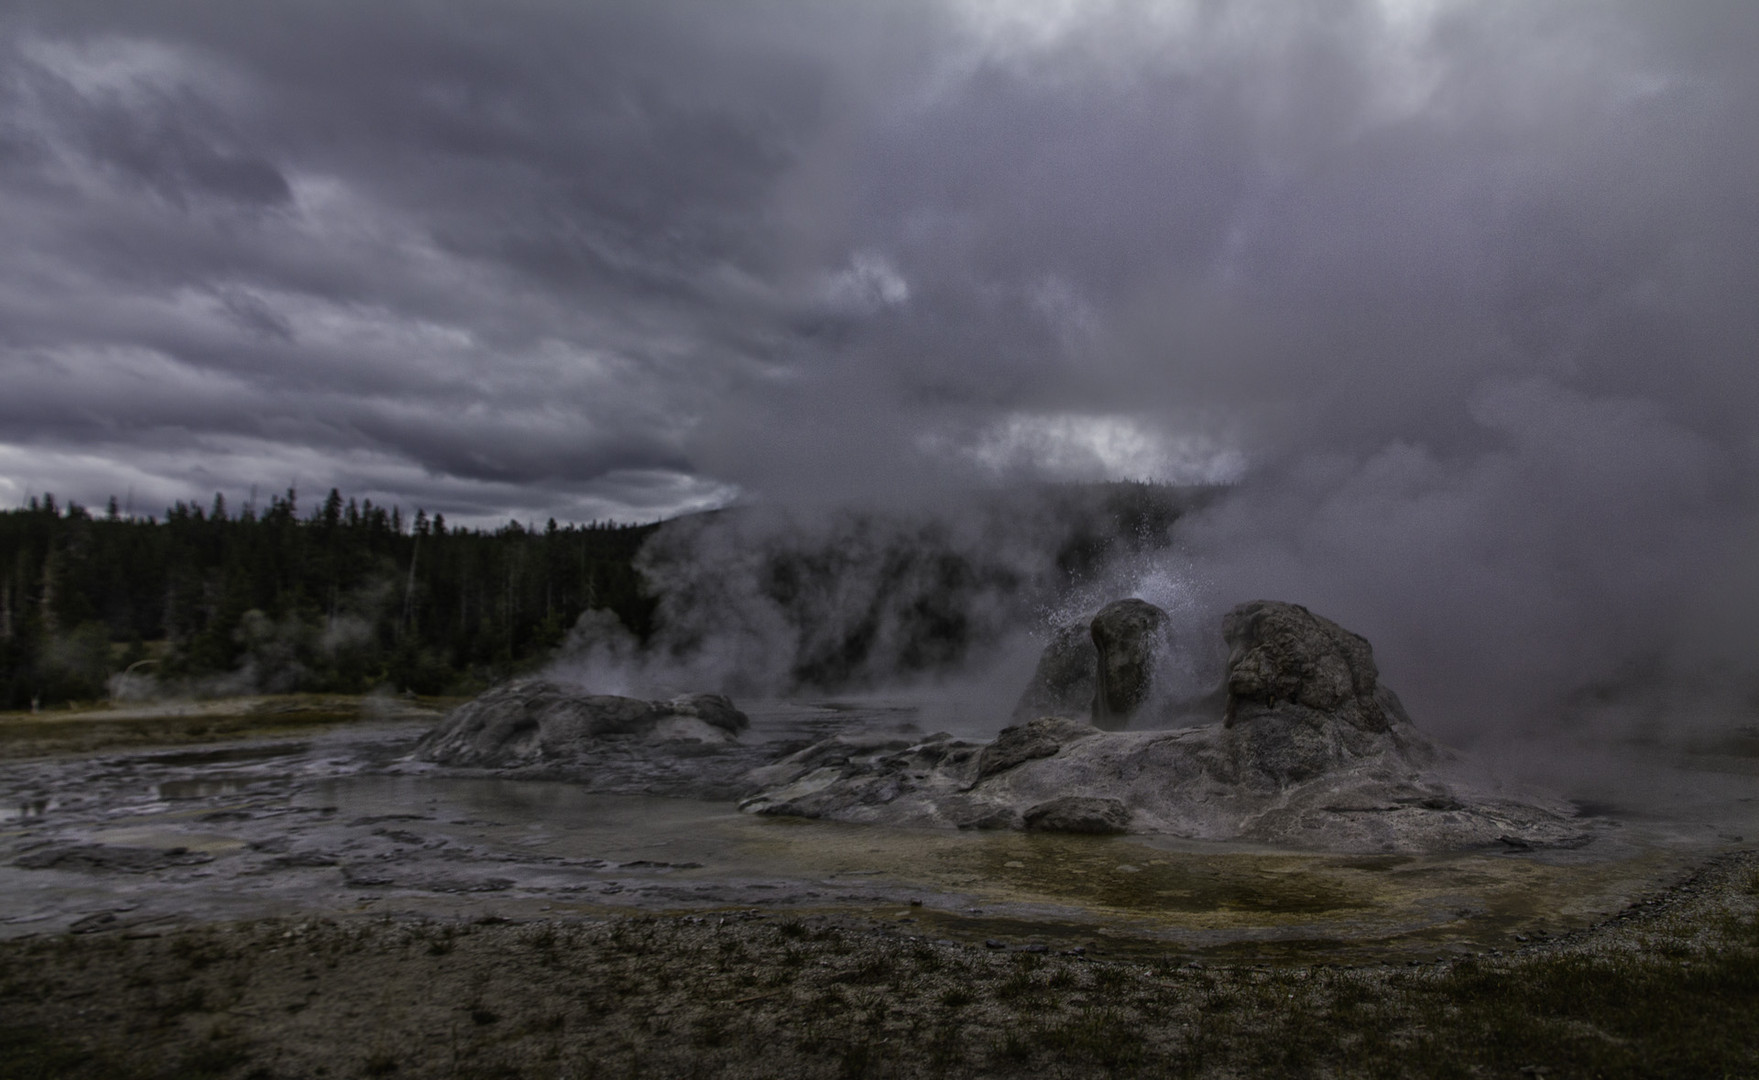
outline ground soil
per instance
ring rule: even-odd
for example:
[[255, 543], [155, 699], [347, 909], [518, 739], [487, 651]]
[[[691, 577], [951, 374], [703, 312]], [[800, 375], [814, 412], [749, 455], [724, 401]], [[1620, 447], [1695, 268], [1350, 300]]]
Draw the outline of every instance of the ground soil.
[[[1591, 918], [1562, 918], [1564, 886], [1594, 868], [1512, 853], [1505, 865], [1545, 911], [1518, 919], [1471, 911], [1435, 916], [1446, 933], [1402, 933], [1328, 953], [1324, 942], [1242, 939], [1241, 951], [978, 917], [936, 895], [861, 884], [859, 903], [784, 905], [785, 890], [753, 877], [760, 907], [667, 882], [713, 872], [613, 857], [560, 864], [541, 844], [519, 858], [471, 833], [428, 851], [444, 822], [301, 813], [280, 757], [260, 765], [257, 743], [168, 756], [109, 755], [108, 748], [270, 737], [267, 749], [291, 755], [279, 723], [345, 728], [289, 760], [329, 762], [333, 737], [351, 768], [372, 768], [421, 725], [398, 720], [364, 743], [345, 730], [363, 716], [359, 702], [310, 699], [166, 715], [0, 718], [0, 763], [21, 794], [49, 777], [50, 809], [0, 829], [15, 857], [0, 920], [0, 1080], [15, 1078], [1153, 1076], [1226, 1077], [1759, 1077], [1759, 852], [1686, 849], [1640, 889], [1597, 884], [1591, 895], [1620, 897]], [[1026, 837], [975, 869], [986, 882], [1040, 871]], [[492, 894], [435, 885], [429, 862], [460, 874], [480, 864], [512, 881]], [[87, 866], [73, 858], [151, 854], [149, 828], [168, 832], [163, 867]], [[1447, 892], [1482, 877], [1493, 896], [1500, 861], [1481, 859], [1452, 867]], [[1257, 888], [1301, 892], [1302, 882], [1245, 858]], [[217, 793], [137, 803], [150, 789], [203, 782]], [[1446, 869], [1415, 865], [1328, 872], [1437, 877]], [[307, 841], [335, 847], [337, 866], [292, 858]], [[847, 854], [852, 876], [883, 855], [866, 845]], [[66, 854], [73, 868], [27, 869], [46, 852]], [[205, 850], [198, 835], [228, 829], [242, 838]], [[1103, 874], [1065, 859], [1054, 864], [1072, 880]], [[1146, 864], [1114, 868], [1129, 883], [1160, 871]], [[651, 907], [597, 907], [651, 892]], [[686, 893], [700, 897], [691, 910], [664, 909]], [[277, 829], [300, 841], [283, 852]]]
[[892, 926], [741, 910], [705, 915], [512, 922], [368, 917], [207, 925], [167, 932], [104, 930], [0, 943], [0, 1077], [1181, 1076], [1391, 1076], [1702, 1077], [1759, 1075], [1759, 852], [1720, 856], [1694, 875], [1594, 928], [1483, 954], [1396, 965], [1221, 965], [938, 942]]

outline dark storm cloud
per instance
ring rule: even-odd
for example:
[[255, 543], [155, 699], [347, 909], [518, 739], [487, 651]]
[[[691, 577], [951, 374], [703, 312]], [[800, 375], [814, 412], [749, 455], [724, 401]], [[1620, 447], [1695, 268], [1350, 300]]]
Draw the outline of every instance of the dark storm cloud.
[[142, 510], [213, 490], [342, 489], [467, 520], [658, 516], [731, 498], [916, 501], [1000, 478], [1127, 476], [1242, 480], [1238, 493], [1183, 535], [1185, 563], [1132, 571], [1198, 622], [1252, 594], [1308, 601], [1380, 642], [1390, 679], [1453, 733], [1512, 726], [1629, 685], [1750, 687], [1759, 395], [1759, 260], [1751, 192], [1759, 188], [1759, 16], [1750, 5], [1335, 0], [1320, 4], [944, 0], [872, 5], [780, 3], [61, 3], [14, 3], [0, 21], [0, 472], [11, 500], [45, 489], [91, 502], [132, 487]]
[[[765, 199], [814, 109], [822, 60], [787, 56], [751, 32], [748, 56], [666, 12], [529, 4], [441, 14], [424, 5], [358, 11], [327, 5], [74, 5], [29, 9], [8, 21], [7, 146], [6, 226], [15, 247], [1, 301], [16, 390], [7, 409], [8, 438], [44, 450], [44, 467], [16, 477], [14, 497], [54, 484], [53, 459], [105, 436], [120, 444], [165, 428], [262, 439], [293, 438], [310, 454], [399, 458], [409, 470], [458, 478], [447, 507], [463, 518], [542, 513], [556, 504], [555, 481], [604, 511], [647, 516], [726, 497], [719, 479], [692, 465], [681, 437], [713, 396], [774, 336], [751, 320], [776, 304], [763, 280]], [[494, 502], [476, 503], [475, 481], [503, 485]], [[158, 490], [188, 495], [173, 469]]]
[[[63, 102], [45, 101], [50, 117], [94, 163], [116, 171], [182, 208], [192, 199], [216, 199], [263, 205], [286, 203], [291, 194], [285, 178], [269, 161], [248, 151], [235, 148], [227, 134], [207, 131], [190, 113], [199, 109], [201, 102], [168, 98], [132, 108], [86, 102], [69, 93]], [[43, 98], [49, 99], [58, 87], [43, 85]]]

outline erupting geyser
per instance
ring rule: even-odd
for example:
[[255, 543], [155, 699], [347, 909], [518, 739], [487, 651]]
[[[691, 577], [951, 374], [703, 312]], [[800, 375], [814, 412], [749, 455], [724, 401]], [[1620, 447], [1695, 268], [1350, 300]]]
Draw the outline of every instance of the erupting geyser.
[[[1511, 796], [1462, 779], [1461, 759], [1418, 733], [1393, 691], [1381, 685], [1369, 642], [1298, 605], [1260, 600], [1237, 607], [1223, 621], [1229, 652], [1224, 695], [1169, 706], [1153, 684], [1156, 658], [1168, 646], [1166, 613], [1135, 598], [1108, 605], [1090, 622], [1086, 649], [1068, 626], [1055, 635], [1021, 704], [1050, 712], [1007, 727], [987, 745], [946, 735], [838, 734], [772, 761], [737, 739], [744, 718], [727, 699], [707, 694], [661, 702], [578, 694], [558, 684], [532, 680], [496, 689], [457, 711], [421, 744], [420, 756], [443, 764], [510, 769], [521, 775], [567, 775], [600, 790], [679, 790], [688, 775], [698, 777], [692, 793], [740, 794], [748, 812], [900, 826], [1170, 835], [1203, 840], [1244, 840], [1317, 850], [1422, 852], [1501, 844], [1520, 848], [1583, 845], [1591, 835], [1568, 802], [1536, 792]], [[1196, 725], [1158, 730], [1109, 730], [1158, 717], [1198, 718]]]
[[1154, 671], [1165, 641], [1170, 621], [1164, 610], [1134, 597], [1107, 604], [1093, 619], [1089, 627], [1096, 654], [1095, 688], [1092, 706], [1092, 720], [1096, 726], [1109, 729], [1123, 728], [1148, 701], [1154, 689]]
[[[1154, 833], [1213, 840], [1248, 840], [1323, 850], [1412, 852], [1498, 844], [1524, 847], [1580, 845], [1590, 836], [1568, 803], [1536, 792], [1512, 799], [1443, 774], [1459, 760], [1417, 732], [1394, 693], [1380, 684], [1368, 642], [1297, 605], [1259, 600], [1233, 609], [1223, 624], [1230, 650], [1224, 710], [1205, 725], [1158, 731], [1103, 731], [1095, 724], [1118, 719], [1119, 702], [1145, 703], [1149, 668], [1137, 662], [1164, 634], [1165, 616], [1140, 600], [1109, 605], [1095, 621], [1093, 724], [1065, 716], [1044, 716], [1004, 729], [994, 742], [982, 747], [939, 734], [924, 739], [832, 738], [751, 774], [764, 790], [741, 803], [748, 811], [899, 825]], [[1053, 639], [1025, 701], [1081, 686], [1077, 650], [1066, 631]], [[1106, 682], [1136, 679], [1134, 695], [1105, 696]]]

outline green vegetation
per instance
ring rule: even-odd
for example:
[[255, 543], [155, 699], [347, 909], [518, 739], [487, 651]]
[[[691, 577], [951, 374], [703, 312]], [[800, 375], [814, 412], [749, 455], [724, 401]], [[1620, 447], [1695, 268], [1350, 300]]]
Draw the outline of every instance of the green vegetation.
[[654, 605], [633, 565], [634, 555], [656, 526], [587, 525], [528, 528], [514, 521], [492, 532], [449, 528], [442, 517], [358, 503], [333, 490], [315, 512], [301, 516], [294, 491], [271, 499], [266, 511], [231, 514], [219, 496], [210, 509], [178, 503], [160, 520], [123, 517], [114, 503], [102, 515], [46, 497], [21, 510], [0, 512], [0, 709], [103, 698], [113, 675], [129, 672], [178, 686], [235, 675], [230, 692], [258, 690], [356, 693], [382, 686], [428, 694], [469, 691], [553, 650], [584, 609], [609, 609], [640, 639], [651, 633]]

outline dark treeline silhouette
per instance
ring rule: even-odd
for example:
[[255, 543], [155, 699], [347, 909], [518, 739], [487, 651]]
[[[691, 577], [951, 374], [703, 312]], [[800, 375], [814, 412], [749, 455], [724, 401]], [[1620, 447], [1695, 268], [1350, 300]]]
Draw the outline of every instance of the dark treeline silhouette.
[[198, 692], [364, 691], [382, 687], [426, 693], [466, 692], [552, 651], [586, 608], [610, 609], [641, 640], [651, 634], [654, 608], [633, 565], [634, 554], [657, 526], [602, 524], [532, 528], [514, 522], [491, 532], [448, 527], [443, 518], [344, 499], [335, 489], [317, 509], [302, 516], [292, 489], [260, 511], [250, 506], [233, 515], [218, 495], [209, 509], [179, 502], [162, 519], [123, 517], [114, 500], [99, 514], [46, 496], [0, 517], [0, 709], [101, 697], [146, 684]]
[[[0, 515], [0, 710], [157, 693], [211, 695], [289, 691], [471, 693], [550, 657], [587, 609], [607, 609], [643, 646], [653, 641], [662, 609], [638, 568], [637, 554], [661, 525], [507, 526], [491, 531], [449, 528], [443, 518], [345, 499], [334, 489], [317, 509], [302, 513], [291, 491], [233, 514], [219, 495], [209, 508], [179, 502], [162, 519], [127, 517], [115, 502], [98, 513], [47, 496]], [[789, 676], [801, 687], [835, 689], [863, 685], [878, 676], [956, 670], [994, 629], [973, 615], [999, 606], [1024, 621], [1035, 604], [1093, 579], [1114, 559], [1164, 548], [1174, 522], [1223, 489], [1128, 482], [1052, 486], [1026, 493], [1023, 503], [1055, 524], [1026, 527], [1044, 547], [1045, 574], [951, 544], [936, 523], [876, 522], [860, 514], [797, 539], [766, 537], [752, 595], [740, 597], [686, 575], [670, 584], [674, 623], [664, 644], [672, 651], [710, 645], [692, 638], [693, 629], [722, 622], [702, 605], [758, 603], [796, 630]], [[705, 554], [687, 543], [661, 549], [662, 577], [666, 558], [698, 559]], [[698, 526], [739, 511], [709, 511]]]

